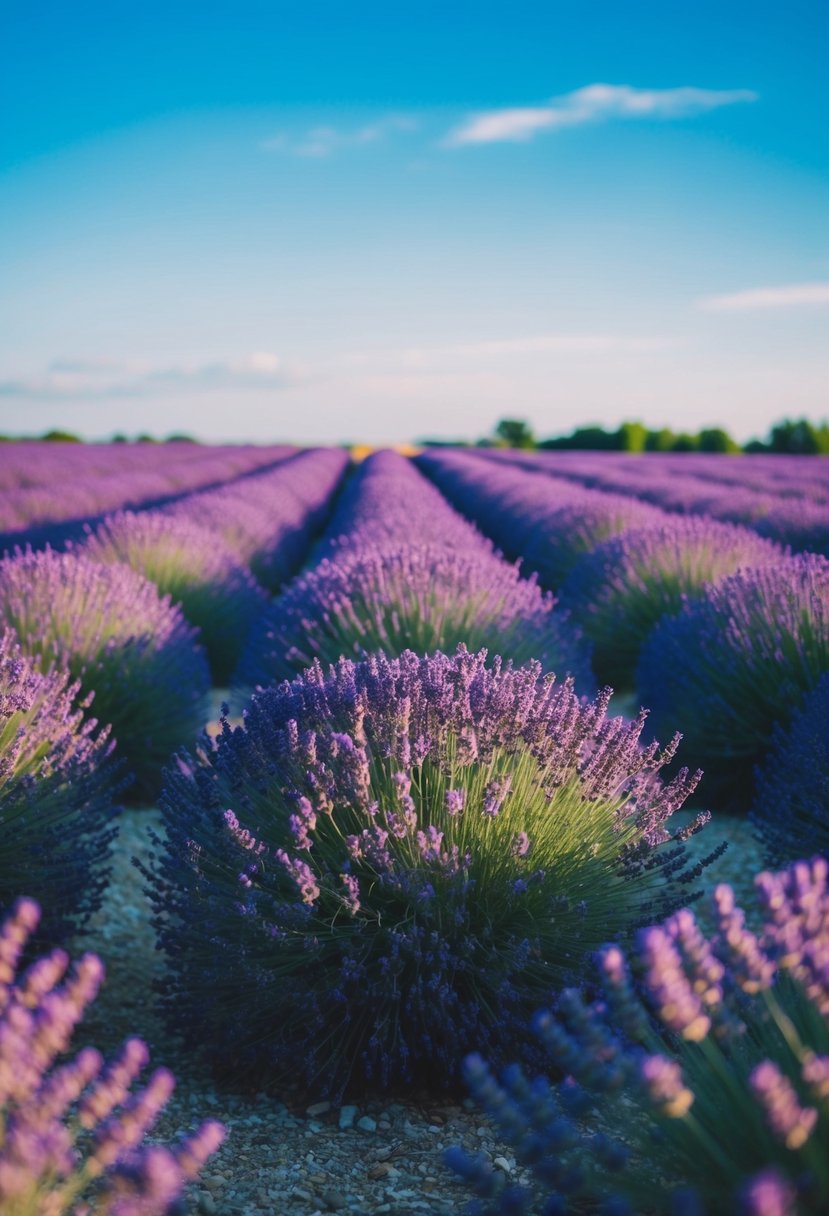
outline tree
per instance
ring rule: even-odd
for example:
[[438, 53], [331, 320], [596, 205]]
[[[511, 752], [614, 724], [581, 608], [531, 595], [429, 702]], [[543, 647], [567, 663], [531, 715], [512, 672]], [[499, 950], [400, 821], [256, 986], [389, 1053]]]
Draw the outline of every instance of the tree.
[[497, 423], [494, 433], [501, 445], [513, 448], [530, 449], [535, 448], [536, 444], [535, 438], [529, 425], [524, 419], [504, 418]]
[[716, 427], [701, 430], [698, 434], [698, 447], [701, 452], [722, 453], [736, 453], [740, 451], [740, 447], [723, 428]]
[[647, 429], [641, 422], [623, 422], [618, 431], [618, 447], [620, 451], [640, 453], [644, 451], [648, 433]]

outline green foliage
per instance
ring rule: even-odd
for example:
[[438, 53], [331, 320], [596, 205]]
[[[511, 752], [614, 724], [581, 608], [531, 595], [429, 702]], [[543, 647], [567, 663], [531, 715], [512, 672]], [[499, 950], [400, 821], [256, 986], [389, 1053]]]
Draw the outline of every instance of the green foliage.
[[536, 445], [535, 437], [528, 423], [524, 419], [504, 418], [499, 421], [494, 430], [494, 434], [500, 445], [527, 450], [534, 449]]
[[78, 436], [70, 432], [58, 429], [54, 429], [46, 432], [41, 436], [41, 441], [46, 442], [81, 443], [82, 441]]

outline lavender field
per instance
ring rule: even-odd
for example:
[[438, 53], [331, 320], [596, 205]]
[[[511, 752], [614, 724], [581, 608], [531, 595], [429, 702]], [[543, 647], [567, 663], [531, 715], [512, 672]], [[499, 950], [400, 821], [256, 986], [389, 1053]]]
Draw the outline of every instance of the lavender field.
[[428, 448], [411, 458], [388, 448], [353, 461], [344, 447], [2, 444], [0, 452], [0, 1216], [385, 1213], [553, 1216], [821, 1216], [829, 1207], [829, 465], [819, 457]]

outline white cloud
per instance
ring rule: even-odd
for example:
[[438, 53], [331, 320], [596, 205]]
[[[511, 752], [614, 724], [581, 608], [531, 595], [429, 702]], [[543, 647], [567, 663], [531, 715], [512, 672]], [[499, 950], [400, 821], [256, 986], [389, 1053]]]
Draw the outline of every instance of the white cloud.
[[781, 308], [829, 304], [829, 282], [816, 282], [750, 289], [734, 293], [705, 297], [697, 301], [697, 306], [704, 311], [729, 312], [747, 311], [770, 308]]
[[279, 133], [263, 141], [261, 145], [263, 150], [273, 152], [285, 152], [302, 157], [315, 158], [326, 157], [343, 148], [354, 148], [378, 143], [395, 133], [414, 131], [419, 125], [414, 118], [404, 115], [389, 115], [375, 121], [347, 131], [330, 125], [320, 125], [312, 128], [299, 137], [292, 137], [284, 133]]
[[497, 142], [525, 142], [541, 131], [618, 118], [679, 118], [690, 117], [726, 105], [757, 100], [757, 93], [746, 89], [719, 91], [688, 87], [659, 90], [644, 90], [631, 87], [596, 83], [552, 99], [547, 105], [532, 107], [514, 107], [482, 112], [471, 116], [447, 134], [444, 145], [452, 147]]
[[248, 390], [273, 390], [291, 387], [309, 378], [303, 369], [286, 365], [279, 356], [270, 352], [257, 352], [241, 358], [207, 363], [188, 363], [154, 366], [143, 363], [120, 363], [104, 359], [54, 359], [44, 372], [0, 381], [0, 397], [24, 399], [59, 400], [99, 399], [109, 397], [142, 397], [188, 391], [211, 391], [219, 389]]

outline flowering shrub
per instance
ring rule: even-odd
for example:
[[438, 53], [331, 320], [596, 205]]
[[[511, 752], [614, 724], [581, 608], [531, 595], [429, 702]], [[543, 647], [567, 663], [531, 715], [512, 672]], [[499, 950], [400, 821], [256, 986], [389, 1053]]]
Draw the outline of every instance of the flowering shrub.
[[[779, 549], [750, 530], [700, 517], [670, 517], [658, 525], [626, 531], [605, 541], [577, 561], [562, 589], [562, 599], [592, 642], [594, 671], [600, 683], [610, 683], [615, 689], [632, 689], [640, 650], [648, 634], [661, 617], [680, 611], [684, 598], [700, 594], [707, 584], [719, 581], [742, 567], [766, 565], [782, 556]], [[587, 528], [580, 520], [574, 527], [584, 535]], [[573, 529], [564, 530], [569, 541]]]
[[706, 769], [706, 796], [738, 809], [747, 809], [752, 797], [753, 770], [769, 750], [775, 721], [785, 726], [801, 701], [829, 667], [829, 559], [809, 554], [782, 559], [772, 566], [741, 571], [713, 586], [674, 617], [662, 619], [643, 646], [637, 681], [641, 697], [651, 706], [655, 730], [681, 728], [689, 756]]
[[6, 1216], [150, 1216], [171, 1214], [183, 1189], [224, 1139], [224, 1128], [214, 1121], [203, 1124], [194, 1135], [172, 1148], [140, 1146], [174, 1089], [174, 1077], [165, 1069], [156, 1069], [143, 1090], [132, 1089], [149, 1056], [143, 1041], [127, 1040], [119, 1056], [106, 1067], [98, 1051], [86, 1047], [73, 1060], [56, 1062], [67, 1051], [73, 1031], [103, 980], [103, 967], [96, 955], [86, 954], [67, 977], [68, 957], [59, 949], [35, 962], [17, 983], [14, 976], [21, 953], [39, 920], [38, 903], [20, 899], [0, 930], [0, 1210]]
[[682, 841], [706, 819], [672, 835], [666, 823], [697, 782], [685, 770], [667, 786], [656, 775], [675, 748], [639, 747], [644, 714], [635, 722], [606, 718], [609, 689], [593, 702], [579, 701], [569, 680], [558, 685], [534, 663], [518, 670], [460, 648], [456, 655], [374, 657], [358, 663], [342, 659], [325, 674], [318, 663], [297, 680], [253, 696], [242, 726], [203, 740], [197, 756], [182, 753], [168, 772], [162, 806], [166, 831], [149, 877], [159, 934], [170, 963], [161, 991], [170, 1022], [228, 1072], [302, 1077], [312, 1089], [335, 1095], [367, 1081], [384, 1086], [414, 1078], [453, 1082], [462, 1055], [476, 1044], [496, 1053], [527, 1040], [526, 1018], [609, 933], [621, 935], [652, 917], [655, 908], [675, 907], [700, 869], [686, 864]]
[[23, 873], [34, 896], [43, 902], [47, 912], [42, 939], [52, 944], [79, 930], [98, 907], [108, 878], [110, 846], [116, 830], [111, 826], [118, 783], [106, 729], [93, 735], [94, 725], [72, 706], [78, 685], [70, 685], [66, 673], [41, 674], [21, 652], [12, 631], [0, 633], [0, 812], [3, 826], [0, 835], [0, 915], [12, 905]]
[[536, 572], [542, 585], [557, 591], [579, 558], [610, 537], [634, 527], [643, 527], [664, 519], [663, 512], [635, 498], [584, 489], [560, 478], [503, 464], [458, 452], [428, 451], [417, 462], [440, 487], [447, 497], [512, 557], [521, 557], [528, 569]]
[[237, 561], [228, 547], [211, 532], [184, 517], [147, 511], [139, 513], [123, 512], [107, 518], [90, 537], [82, 551], [93, 560], [107, 564], [123, 562], [146, 577], [175, 604], [180, 604], [185, 618], [199, 629], [199, 637], [207, 652], [214, 680], [218, 685], [226, 685], [237, 662], [248, 630], [266, 602], [265, 595], [247, 570]]
[[285, 581], [293, 575], [304, 559], [313, 535], [324, 521], [349, 461], [347, 452], [336, 448], [320, 448], [302, 452], [273, 469], [242, 478], [212, 490], [188, 496], [167, 508], [165, 513], [192, 521], [221, 537], [240, 561], [248, 565], [258, 584], [275, 593]]
[[104, 566], [81, 554], [21, 551], [0, 561], [0, 622], [15, 629], [22, 647], [44, 670], [52, 665], [64, 668], [79, 682], [84, 697], [94, 694], [92, 713], [100, 724], [111, 724], [119, 752], [137, 778], [136, 792], [147, 795], [157, 790], [161, 768], [175, 748], [196, 735], [204, 721], [204, 698], [210, 683], [206, 658], [179, 609], [160, 596], [153, 584], [123, 564]]
[[288, 678], [317, 659], [327, 664], [344, 655], [356, 658], [381, 651], [394, 656], [409, 648], [421, 654], [436, 650], [452, 651], [462, 642], [475, 651], [484, 647], [519, 664], [535, 656], [545, 669], [574, 675], [581, 690], [593, 686], [587, 650], [563, 613], [555, 610], [553, 596], [541, 592], [535, 583], [519, 577], [518, 569], [500, 560], [482, 543], [466, 552], [441, 545], [398, 544], [394, 548], [346, 550], [333, 561], [326, 559], [294, 581], [260, 618], [251, 633], [237, 681], [250, 687]]
[[453, 1148], [446, 1162], [472, 1184], [482, 1200], [469, 1209], [478, 1214], [596, 1211], [633, 1216], [646, 1212], [668, 1216], [816, 1216], [829, 1210], [829, 921], [828, 860], [819, 857], [778, 874], [762, 873], [755, 880], [766, 922], [758, 936], [747, 928], [730, 886], [719, 885], [714, 892], [715, 934], [707, 939], [687, 908], [641, 934], [631, 976], [621, 950], [613, 945], [600, 953], [603, 997], [591, 1003], [573, 988], [562, 993], [555, 1012], [538, 1014], [534, 1026], [555, 1068], [567, 1074], [563, 1083], [553, 1087], [543, 1076], [531, 1081], [514, 1065], [495, 1078], [479, 1054], [466, 1059], [464, 1071], [472, 1091], [532, 1175], [532, 1184], [502, 1187], [488, 1164]]
[[775, 727], [771, 751], [757, 777], [757, 792], [751, 813], [759, 837], [763, 842], [769, 864], [777, 865], [814, 851], [829, 856], [829, 704], [829, 672], [826, 672], [797, 710], [788, 729]]

